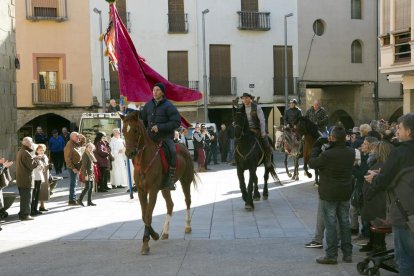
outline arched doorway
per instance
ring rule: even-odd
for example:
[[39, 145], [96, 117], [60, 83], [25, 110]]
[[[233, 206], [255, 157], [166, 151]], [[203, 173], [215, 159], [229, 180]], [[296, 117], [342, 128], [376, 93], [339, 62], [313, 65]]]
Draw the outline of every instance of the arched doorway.
[[403, 108], [402, 106], [399, 108], [390, 116], [389, 121], [390, 123], [395, 122], [397, 122], [398, 118], [403, 115]]
[[341, 122], [344, 126], [346, 129], [350, 129], [354, 127], [354, 122], [352, 118], [346, 111], [342, 110], [338, 110], [334, 112], [333, 113], [329, 118], [329, 124], [330, 126], [334, 125], [339, 122]]
[[18, 130], [18, 137], [20, 142], [25, 136], [34, 137], [35, 132], [37, 126], [41, 126], [44, 132], [48, 137], [52, 136], [52, 130], [57, 129], [60, 135], [62, 127], [66, 127], [69, 132], [71, 124], [70, 121], [59, 115], [52, 113], [48, 113], [37, 117], [28, 122]]

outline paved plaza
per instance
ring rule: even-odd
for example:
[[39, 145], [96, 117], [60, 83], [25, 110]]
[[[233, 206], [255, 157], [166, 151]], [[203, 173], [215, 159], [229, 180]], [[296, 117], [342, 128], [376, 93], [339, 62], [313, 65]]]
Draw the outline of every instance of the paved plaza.
[[[358, 275], [355, 264], [366, 255], [358, 252], [359, 246], [354, 246], [354, 262], [350, 264], [342, 263], [340, 252], [337, 265], [319, 265], [314, 260], [325, 253], [322, 249], [304, 249], [304, 244], [312, 239], [316, 221], [317, 193], [312, 181], [305, 177], [301, 170], [301, 181], [291, 182], [282, 168], [281, 157], [277, 156], [277, 172], [284, 186], [277, 185], [271, 179], [269, 200], [256, 202], [254, 212], [245, 211], [238, 185], [235, 167], [225, 164], [211, 166], [211, 171], [199, 174], [203, 182], [192, 191], [192, 234], [184, 234], [185, 205], [181, 188], [173, 192], [174, 212], [171, 223], [169, 240], [150, 241], [151, 252], [147, 257], [140, 254], [143, 232], [143, 226], [137, 194], [131, 200], [125, 188], [92, 195], [97, 207], [67, 207], [68, 182], [67, 173], [63, 173], [64, 179], [60, 181], [51, 199], [45, 206], [50, 210], [31, 221], [18, 221], [18, 201], [13, 205], [0, 233], [0, 275], [97, 275], [318, 275]], [[160, 233], [165, 217], [165, 203], [160, 193], [155, 210], [153, 221], [154, 229]], [[258, 171], [260, 187], [263, 183], [263, 166]], [[386, 240], [391, 247], [391, 236]], [[393, 275], [385, 272], [381, 275]]]

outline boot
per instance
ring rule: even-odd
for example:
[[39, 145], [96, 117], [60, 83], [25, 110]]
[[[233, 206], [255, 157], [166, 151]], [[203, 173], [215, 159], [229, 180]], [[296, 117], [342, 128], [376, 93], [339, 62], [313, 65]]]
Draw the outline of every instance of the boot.
[[89, 187], [88, 194], [88, 201], [87, 206], [95, 206], [97, 205], [93, 203], [91, 199], [92, 191], [92, 181], [90, 184], [91, 186]]
[[172, 166], [170, 166], [169, 170], [169, 174], [168, 181], [166, 181], [164, 188], [164, 190], [169, 190], [171, 191], [176, 189], [174, 184], [175, 182], [174, 177], [176, 168]]
[[272, 166], [271, 160], [271, 156], [273, 152], [271, 147], [270, 146], [269, 141], [267, 137], [266, 135], [266, 137], [262, 137], [262, 142], [265, 158], [264, 162], [264, 166], [267, 168], [271, 168]]
[[79, 198], [77, 201], [78, 205], [82, 206], [83, 208], [84, 206], [84, 205], [82, 201], [86, 193], [86, 189], [83, 189]]

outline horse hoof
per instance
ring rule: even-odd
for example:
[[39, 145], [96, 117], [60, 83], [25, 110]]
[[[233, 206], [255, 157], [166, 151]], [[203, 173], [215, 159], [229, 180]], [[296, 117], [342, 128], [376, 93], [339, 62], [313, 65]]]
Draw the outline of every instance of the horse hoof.
[[299, 179], [299, 177], [297, 176], [293, 179], [296, 181], [300, 180]]
[[263, 196], [263, 200], [267, 200], [268, 198], [268, 196]]
[[190, 227], [185, 227], [185, 233], [188, 234], [192, 232], [192, 228]]
[[169, 239], [169, 234], [163, 233], [161, 237], [161, 240], [165, 240]]
[[249, 204], [246, 204], [245, 206], [245, 210], [249, 211], [253, 210], [253, 206]]
[[150, 251], [150, 250], [149, 246], [144, 246], [143, 244], [141, 251], [141, 255], [148, 255]]
[[308, 178], [312, 178], [312, 174], [310, 173], [308, 173], [307, 176]]
[[158, 233], [157, 232], [153, 232], [155, 233], [151, 234], [151, 237], [154, 241], [159, 240], [160, 237]]
[[292, 177], [292, 174], [288, 174], [290, 173], [287, 174], [289, 178]]
[[260, 197], [254, 197], [253, 200], [256, 201], [260, 201]]

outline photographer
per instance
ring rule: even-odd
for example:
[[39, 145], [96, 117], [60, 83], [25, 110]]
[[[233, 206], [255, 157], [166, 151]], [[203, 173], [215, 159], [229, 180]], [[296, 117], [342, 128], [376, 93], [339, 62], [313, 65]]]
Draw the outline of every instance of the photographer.
[[210, 142], [210, 146], [206, 159], [206, 166], [210, 164], [211, 159], [213, 158], [213, 160], [214, 164], [218, 164], [217, 159], [218, 144], [216, 132], [215, 134], [213, 126], [210, 126], [208, 129], [209, 138]]

